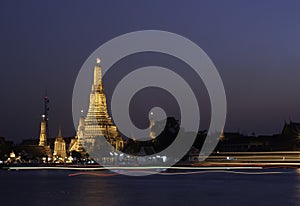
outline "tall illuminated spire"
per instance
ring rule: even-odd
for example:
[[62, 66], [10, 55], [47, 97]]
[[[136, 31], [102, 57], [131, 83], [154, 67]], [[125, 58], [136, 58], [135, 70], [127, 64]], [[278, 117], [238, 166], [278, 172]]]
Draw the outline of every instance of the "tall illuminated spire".
[[90, 96], [89, 108], [87, 113], [86, 118], [81, 117], [80, 122], [77, 133], [77, 147], [75, 144], [74, 148], [79, 149], [82, 141], [82, 144], [94, 144], [96, 138], [103, 136], [105, 137], [107, 141], [117, 149], [123, 149], [124, 143], [123, 139], [119, 134], [116, 127], [112, 122], [111, 118], [110, 118], [107, 110], [106, 97], [103, 87], [102, 80], [102, 69], [100, 64], [101, 62], [99, 58], [97, 58], [96, 63], [94, 67], [94, 76], [93, 83], [91, 91]]
[[155, 124], [153, 116], [154, 115], [152, 111], [150, 114], [150, 126], [149, 127], [150, 131], [149, 135], [152, 140], [154, 140], [156, 137], [156, 135], [154, 131], [153, 130], [153, 126], [154, 128]]
[[[109, 136], [116, 136], [117, 134], [116, 128], [112, 123], [107, 111], [106, 98], [106, 96], [104, 92], [102, 81], [102, 69], [100, 63], [100, 59], [98, 58], [97, 57], [96, 62], [94, 69], [94, 80], [90, 96], [90, 101], [87, 116], [85, 119], [85, 136], [96, 136], [94, 135], [102, 136], [100, 135]], [[107, 133], [106, 127], [112, 128]], [[99, 125], [95, 130], [95, 124]]]
[[102, 86], [102, 69], [100, 65], [100, 61], [101, 62], [99, 58], [96, 59], [96, 64], [94, 68], [94, 83], [92, 84], [99, 86], [103, 87]]
[[46, 133], [47, 133], [46, 125], [46, 121], [45, 117], [46, 119], [45, 115], [42, 115], [42, 119], [41, 123], [40, 134], [39, 146], [47, 146], [47, 137]]

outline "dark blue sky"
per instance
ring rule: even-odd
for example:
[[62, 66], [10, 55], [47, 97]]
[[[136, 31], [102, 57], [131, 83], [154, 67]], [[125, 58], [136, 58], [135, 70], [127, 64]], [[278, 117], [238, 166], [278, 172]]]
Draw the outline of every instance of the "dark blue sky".
[[[300, 40], [300, 1], [249, 1], [113, 1], [96, 1], [9, 1], [0, 2], [0, 75], [1, 88], [0, 135], [12, 140], [37, 137], [39, 132], [39, 123], [43, 108], [42, 101], [46, 87], [50, 98], [50, 132], [54, 136], [60, 124], [65, 137], [74, 134], [71, 109], [73, 87], [77, 74], [85, 60], [95, 49], [105, 42], [121, 34], [139, 30], [152, 29], [169, 31], [185, 36], [199, 45], [212, 59], [219, 71], [224, 83], [227, 95], [228, 107], [226, 130], [248, 133], [253, 131], [259, 133], [274, 133], [279, 132], [285, 120], [300, 121]], [[209, 109], [204, 106], [204, 121], [200, 128], [206, 128], [208, 124]], [[197, 87], [198, 81], [193, 79], [193, 75], [185, 75], [193, 86]], [[104, 80], [105, 85], [109, 98], [112, 86]], [[138, 120], [140, 112], [136, 112], [132, 118]], [[129, 64], [125, 61], [125, 72]], [[179, 73], [186, 73], [178, 68]], [[200, 100], [202, 94], [198, 90]], [[143, 58], [138, 58], [140, 64]]]

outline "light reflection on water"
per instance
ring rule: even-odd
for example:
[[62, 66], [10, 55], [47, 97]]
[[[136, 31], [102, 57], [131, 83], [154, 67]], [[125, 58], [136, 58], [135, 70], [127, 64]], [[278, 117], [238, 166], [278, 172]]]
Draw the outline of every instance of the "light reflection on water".
[[292, 205], [298, 205], [296, 206], [300, 205], [300, 169], [296, 169], [298, 170], [296, 171], [297, 175], [295, 175], [295, 181], [294, 179], [295, 186], [295, 188], [292, 192], [291, 190], [292, 195], [291, 199]]
[[300, 176], [296, 170], [288, 170], [280, 169], [285, 173], [279, 174], [250, 175], [240, 174], [218, 173], [210, 173], [187, 175], [183, 175], [165, 176], [157, 175], [141, 177], [117, 176], [109, 177], [79, 176], [69, 177], [70, 172], [64, 171], [0, 171], [0, 205], [45, 205], [49, 206], [66, 205], [73, 205], [71, 206], [84, 205], [90, 206], [97, 205], [122, 206], [145, 205], [220, 205], [240, 206], [251, 205], [270, 205], [274, 206], [279, 205], [300, 205]]

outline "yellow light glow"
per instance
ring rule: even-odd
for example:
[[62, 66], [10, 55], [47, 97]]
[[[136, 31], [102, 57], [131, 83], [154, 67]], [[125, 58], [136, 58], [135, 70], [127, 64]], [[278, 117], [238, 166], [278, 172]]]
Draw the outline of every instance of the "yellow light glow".
[[96, 58], [96, 63], [99, 64], [100, 64], [101, 61], [100, 58]]

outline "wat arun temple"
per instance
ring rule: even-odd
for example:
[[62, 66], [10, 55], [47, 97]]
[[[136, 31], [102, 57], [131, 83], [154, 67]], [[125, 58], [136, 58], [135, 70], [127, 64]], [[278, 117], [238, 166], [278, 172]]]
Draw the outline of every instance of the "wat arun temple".
[[48, 106], [49, 100], [46, 95], [44, 99], [45, 110], [42, 116], [39, 139], [31, 139], [23, 140], [23, 142], [15, 148], [15, 152], [19, 154], [23, 153], [30, 156], [43, 158], [44, 161], [57, 162], [67, 162], [69, 157], [71, 157], [74, 152], [81, 155], [81, 157], [86, 157], [90, 155], [91, 148], [92, 148], [99, 152], [100, 147], [95, 147], [98, 140], [102, 139], [102, 143], [111, 145], [109, 152], [123, 151], [125, 142], [121, 136], [108, 113], [107, 108], [106, 96], [104, 91], [102, 79], [102, 69], [100, 63], [100, 59], [97, 58], [94, 68], [94, 75], [93, 82], [90, 94], [89, 108], [86, 116], [84, 116], [82, 111], [80, 116], [78, 127], [75, 137], [64, 138], [60, 129], [56, 138], [49, 138], [48, 127], [48, 112], [49, 108]]
[[[40, 137], [36, 138], [23, 140], [21, 144], [13, 146], [13, 143], [6, 143], [3, 138], [0, 138], [0, 150], [4, 144], [9, 146], [5, 149], [7, 157], [7, 163], [76, 163], [88, 164], [101, 163], [110, 165], [126, 161], [135, 164], [144, 164], [145, 160], [149, 161], [145, 155], [152, 155], [162, 151], [172, 143], [176, 138], [180, 128], [180, 123], [173, 117], [168, 117], [166, 121], [164, 130], [158, 136], [155, 127], [162, 122], [154, 122], [153, 117], [150, 117], [149, 136], [151, 140], [147, 141], [137, 141], [133, 136], [124, 140], [108, 113], [106, 99], [102, 79], [102, 69], [100, 63], [100, 59], [96, 59], [94, 68], [93, 81], [91, 89], [88, 110], [86, 116], [81, 113], [77, 130], [75, 135], [71, 137], [63, 137], [60, 128], [56, 138], [49, 138], [48, 120], [49, 100], [46, 95], [44, 99], [44, 111], [40, 126]], [[277, 157], [278, 152], [286, 151], [279, 161], [286, 161], [288, 156], [292, 161], [296, 150], [299, 158], [300, 144], [299, 138], [300, 130], [300, 123], [291, 122], [285, 123], [281, 133], [272, 135], [249, 136], [238, 133], [228, 133], [222, 132], [219, 143], [216, 148], [213, 154], [217, 154], [214, 160], [223, 161], [225, 159], [217, 159], [221, 156], [229, 157], [225, 161], [240, 161], [241, 158], [232, 158], [227, 154], [241, 152], [261, 152], [262, 156], [267, 152]], [[193, 146], [183, 161], [196, 162], [199, 160], [199, 153], [207, 134], [200, 130]], [[173, 161], [170, 157], [164, 156], [156, 156], [152, 161]], [[226, 155], [219, 155], [224, 152]], [[258, 154], [257, 158], [261, 158]]]
[[94, 79], [93, 84], [91, 89], [89, 107], [86, 117], [85, 118], [82, 114], [80, 118], [76, 137], [71, 142], [69, 151], [85, 152], [84, 145], [88, 144], [94, 146], [96, 138], [103, 137], [117, 150], [121, 151], [124, 147], [124, 141], [118, 131], [116, 126], [113, 123], [108, 113], [107, 109], [106, 94], [105, 96], [102, 80], [102, 69], [100, 64], [100, 60], [98, 57], [94, 69]]

